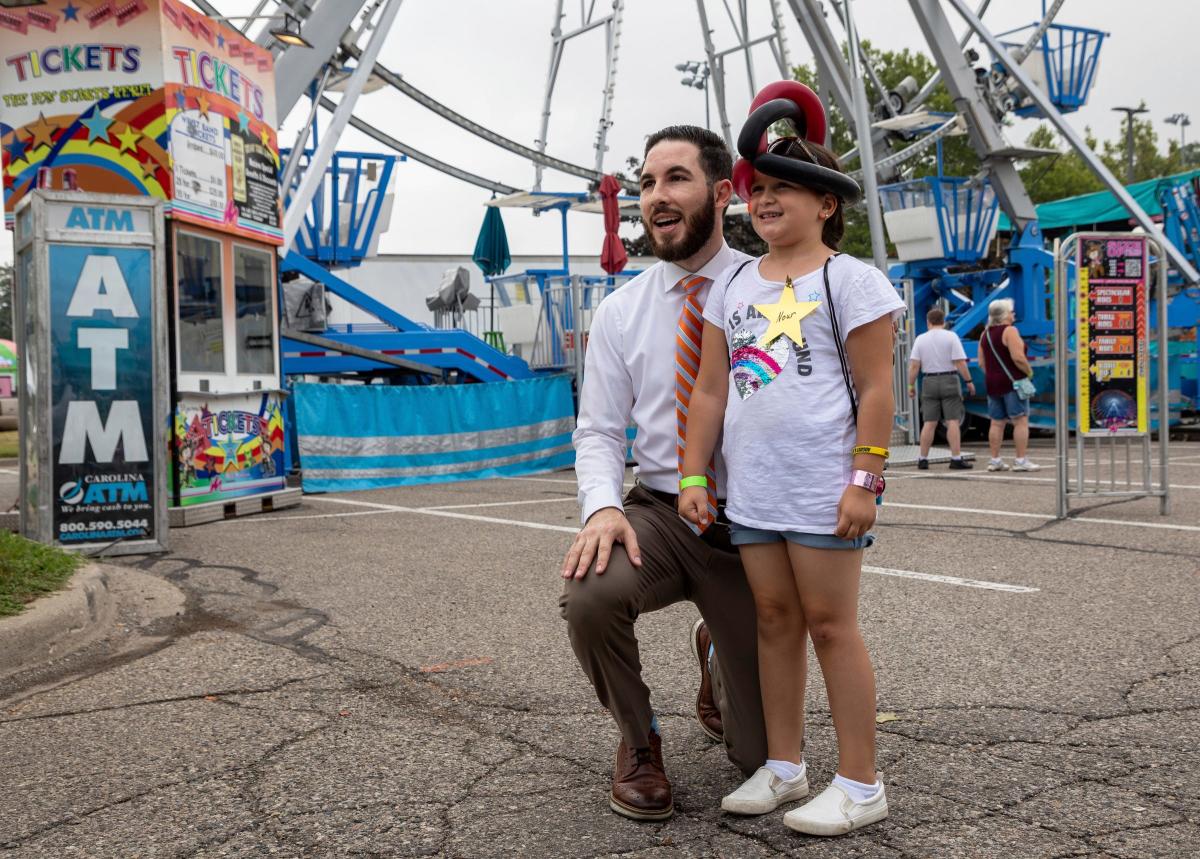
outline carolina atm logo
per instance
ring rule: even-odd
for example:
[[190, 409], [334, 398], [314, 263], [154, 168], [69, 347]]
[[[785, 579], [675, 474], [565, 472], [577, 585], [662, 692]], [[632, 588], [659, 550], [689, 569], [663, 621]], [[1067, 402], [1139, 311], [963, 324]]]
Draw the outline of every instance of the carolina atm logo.
[[80, 481], [67, 481], [60, 486], [59, 497], [63, 503], [71, 506], [82, 505], [140, 502], [148, 502], [148, 489], [144, 479], [131, 475], [113, 475], [109, 476], [89, 476]]

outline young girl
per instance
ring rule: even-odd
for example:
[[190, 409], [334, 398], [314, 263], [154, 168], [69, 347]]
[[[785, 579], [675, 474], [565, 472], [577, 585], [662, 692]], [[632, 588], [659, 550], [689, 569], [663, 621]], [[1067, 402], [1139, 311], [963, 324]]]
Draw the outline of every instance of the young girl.
[[836, 250], [844, 230], [842, 204], [858, 190], [825, 147], [797, 138], [779, 138], [754, 162], [753, 178], [737, 189], [748, 201], [754, 229], [768, 243], [769, 253], [727, 272], [714, 283], [705, 307], [699, 372], [690, 401], [679, 504], [681, 516], [703, 528], [711, 518], [705, 468], [724, 428], [722, 452], [728, 469], [727, 516], [756, 602], [760, 676], [769, 758], [749, 780], [722, 801], [723, 809], [738, 814], [763, 814], [809, 793], [802, 753], [806, 636], [811, 637], [824, 677], [838, 743], [838, 767], [832, 784], [812, 801], [785, 814], [785, 825], [811, 835], [839, 835], [887, 817], [886, 795], [875, 765], [875, 691], [872, 665], [857, 625], [857, 601], [863, 549], [871, 543], [884, 460], [893, 422], [892, 364], [894, 323], [905, 306], [881, 272]]

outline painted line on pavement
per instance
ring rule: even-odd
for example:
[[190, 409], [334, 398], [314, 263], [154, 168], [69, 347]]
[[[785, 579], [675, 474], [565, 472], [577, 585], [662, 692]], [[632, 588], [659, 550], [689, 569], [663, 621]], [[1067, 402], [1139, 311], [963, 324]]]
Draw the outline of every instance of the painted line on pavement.
[[[451, 512], [441, 508], [414, 508], [337, 498], [313, 497], [312, 500], [341, 504], [369, 506], [381, 512], [401, 512], [449, 517], [496, 524], [514, 525], [527, 528], [573, 534], [578, 532], [579, 528]], [[1037, 588], [967, 579], [955, 577], [863, 565], [863, 571], [877, 574], [952, 585], [1016, 593], [1038, 592]]]
[[[1021, 482], [1056, 483], [1057, 479], [1053, 477], [1015, 476], [1004, 473], [987, 473], [971, 474], [951, 473], [947, 470], [935, 473], [905, 474], [888, 475], [888, 479], [934, 479], [967, 480], [1005, 481], [1016, 484]], [[1169, 489], [1194, 490], [1200, 490], [1200, 485], [1178, 484], [1170, 484]], [[1140, 473], [1141, 466], [1137, 465], [1137, 469]], [[1101, 481], [1102, 485], [1108, 481]], [[1089, 485], [1094, 482], [1088, 481]]]
[[950, 576], [863, 565], [862, 571], [881, 575], [913, 579], [938, 583], [1015, 593], [1037, 593], [1040, 589], [1032, 587], [961, 578], [956, 576]]
[[884, 507], [948, 512], [1037, 519], [1046, 522], [1060, 522], [1064, 523], [1077, 522], [1168, 530], [1177, 530], [1193, 532], [1200, 532], [1200, 527], [1180, 524], [1143, 522], [1095, 517], [1073, 516], [1063, 520], [1058, 520], [1053, 517], [1042, 514], [1003, 510], [916, 504], [896, 502], [886, 502]]
[[578, 527], [563, 526], [483, 516], [429, 508], [416, 508], [337, 498], [313, 497], [312, 500], [330, 503], [367, 506], [382, 510], [437, 516], [489, 523], [514, 525], [533, 529], [554, 531], [573, 535], [579, 531]]
[[318, 519], [339, 518], [382, 515], [400, 511], [380, 510], [370, 510], [339, 513], [316, 514], [264, 516], [247, 516], [218, 520], [210, 524], [246, 524], [260, 522], [288, 521]]
[[576, 502], [576, 497], [573, 495], [556, 498], [508, 501], [453, 505], [443, 505], [421, 508], [416, 508], [423, 510], [449, 510], [483, 508], [525, 505], [545, 504], [550, 503]]

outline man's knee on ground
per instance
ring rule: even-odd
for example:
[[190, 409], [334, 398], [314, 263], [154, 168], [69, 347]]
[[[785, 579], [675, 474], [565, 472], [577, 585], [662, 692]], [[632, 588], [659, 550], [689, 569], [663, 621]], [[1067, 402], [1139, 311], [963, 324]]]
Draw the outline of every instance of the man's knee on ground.
[[594, 562], [583, 579], [567, 581], [560, 602], [560, 614], [566, 622], [572, 635], [587, 638], [603, 636], [615, 621], [629, 619], [633, 612], [631, 595], [620, 585], [630, 581], [630, 577], [620, 575], [623, 566], [630, 565], [624, 550], [620, 545], [614, 545], [606, 572], [596, 575]]

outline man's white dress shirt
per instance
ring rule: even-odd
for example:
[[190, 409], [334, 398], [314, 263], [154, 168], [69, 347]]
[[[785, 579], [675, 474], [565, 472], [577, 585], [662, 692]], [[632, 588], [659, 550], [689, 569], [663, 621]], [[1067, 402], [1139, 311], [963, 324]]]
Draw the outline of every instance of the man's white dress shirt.
[[[724, 244], [714, 257], [697, 272], [687, 272], [674, 263], [659, 261], [605, 298], [597, 308], [589, 333], [577, 428], [573, 434], [582, 522], [604, 506], [622, 509], [622, 486], [626, 454], [626, 428], [632, 423], [638, 428], [633, 447], [639, 481], [655, 490], [678, 494], [674, 369], [677, 327], [685, 295], [678, 282], [688, 276], [704, 276], [711, 282], [700, 290], [701, 303], [706, 302], [711, 283], [733, 266], [751, 257]], [[725, 472], [719, 450], [715, 458], [719, 495], [724, 498]]]

